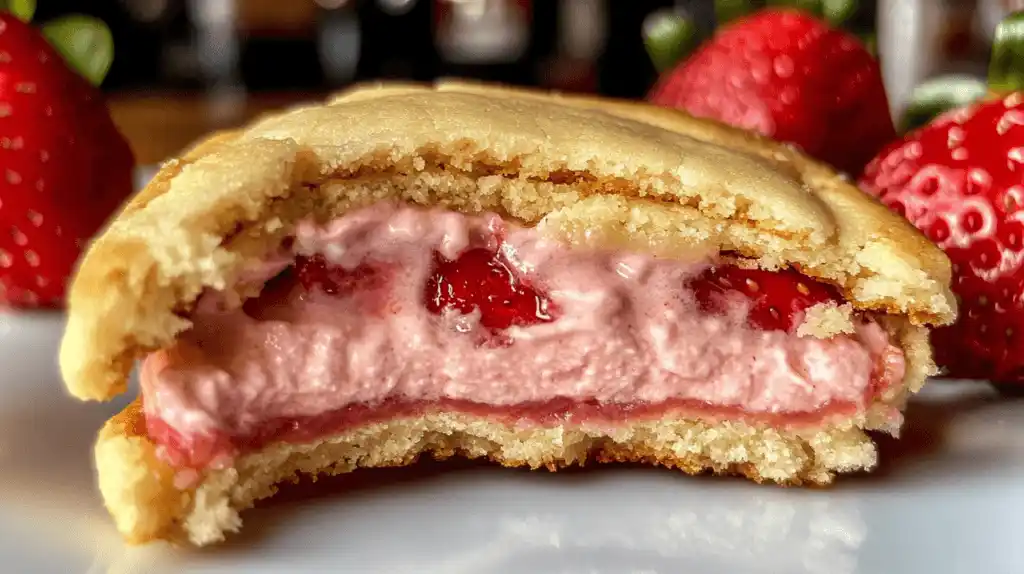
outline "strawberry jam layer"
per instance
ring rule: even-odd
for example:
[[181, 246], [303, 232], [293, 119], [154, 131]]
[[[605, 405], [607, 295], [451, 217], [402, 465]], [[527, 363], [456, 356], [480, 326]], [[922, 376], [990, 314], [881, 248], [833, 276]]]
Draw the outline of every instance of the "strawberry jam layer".
[[824, 340], [795, 334], [807, 306], [839, 300], [834, 291], [791, 272], [767, 273], [639, 254], [572, 248], [545, 236], [541, 228], [517, 228], [495, 215], [475, 216], [382, 203], [349, 214], [325, 226], [300, 225], [288, 256], [262, 270], [263, 293], [240, 308], [226, 309], [215, 292], [202, 296], [192, 317], [193, 325], [171, 348], [149, 355], [142, 367], [142, 392], [149, 433], [175, 464], [195, 467], [279, 440], [300, 441], [389, 417], [443, 408], [506, 419], [517, 424], [550, 424], [561, 421], [606, 425], [678, 411], [693, 416], [751, 418], [777, 425], [814, 424], [826, 416], [856, 413], [903, 376], [904, 356], [878, 324], [862, 319], [851, 333]]
[[157, 417], [147, 416], [147, 435], [160, 446], [162, 458], [178, 468], [201, 469], [229, 462], [234, 454], [254, 451], [277, 442], [299, 444], [342, 433], [365, 425], [438, 412], [465, 414], [500, 422], [512, 427], [574, 425], [609, 433], [618, 425], [658, 419], [669, 415], [699, 419], [712, 423], [726, 420], [765, 423], [778, 427], [796, 427], [817, 425], [831, 417], [848, 417], [857, 413], [857, 407], [852, 403], [828, 404], [811, 413], [749, 413], [738, 407], [714, 407], [702, 402], [672, 399], [657, 404], [645, 403], [612, 404], [562, 398], [540, 403], [527, 403], [502, 406], [488, 405], [461, 400], [411, 401], [399, 399], [387, 399], [379, 403], [350, 405], [341, 409], [307, 417], [281, 418], [265, 421], [251, 435], [233, 436], [220, 432], [187, 435], [181, 433]]

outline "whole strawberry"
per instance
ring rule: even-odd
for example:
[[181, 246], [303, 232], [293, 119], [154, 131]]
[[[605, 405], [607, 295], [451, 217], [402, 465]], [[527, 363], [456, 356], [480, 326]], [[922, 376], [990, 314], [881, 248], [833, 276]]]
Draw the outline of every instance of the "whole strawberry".
[[[64, 58], [38, 30], [8, 13], [0, 13], [0, 194], [0, 306], [29, 307], [61, 307], [66, 284], [84, 245], [132, 191], [134, 159], [127, 143], [114, 125], [99, 90], [70, 68]], [[83, 29], [67, 19], [44, 28], [48, 36], [81, 34]]]
[[[954, 290], [961, 302], [958, 323], [932, 333], [937, 360], [952, 377], [989, 379], [996, 383], [1024, 384], [1024, 92], [1001, 94], [944, 114], [884, 149], [867, 167], [859, 185], [904, 216], [942, 248], [953, 262]], [[1016, 65], [1006, 68], [1010, 75], [999, 73], [1000, 66], [993, 66], [994, 75], [1004, 87], [1016, 74]], [[1024, 21], [1019, 13], [1001, 26], [1003, 41], [1014, 23]]]
[[765, 9], [731, 22], [720, 30], [690, 57], [662, 76], [647, 98], [655, 104], [683, 109], [696, 116], [710, 118], [799, 146], [807, 153], [851, 174], [859, 174], [865, 163], [883, 146], [896, 137], [878, 62], [855, 36], [834, 28], [806, 12], [790, 9]]

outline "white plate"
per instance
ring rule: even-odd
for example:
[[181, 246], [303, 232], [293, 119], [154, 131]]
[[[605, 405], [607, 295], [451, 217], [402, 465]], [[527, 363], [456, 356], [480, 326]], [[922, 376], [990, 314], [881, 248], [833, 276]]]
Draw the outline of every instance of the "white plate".
[[935, 382], [911, 404], [904, 440], [883, 442], [883, 465], [875, 475], [848, 477], [829, 490], [802, 490], [753, 485], [737, 479], [691, 478], [669, 470], [612, 467], [556, 474], [456, 464], [397, 471], [356, 473], [334, 484], [330, 491], [247, 512], [243, 533], [221, 547], [203, 551], [173, 549], [160, 545], [131, 549], [121, 544], [103, 508], [93, 482], [91, 444], [99, 424], [125, 404], [81, 404], [67, 398], [59, 382], [55, 355], [63, 319], [56, 315], [0, 315], [0, 487], [0, 572], [311, 572], [503, 574], [590, 573], [938, 574], [943, 573], [1024, 573], [1024, 402], [999, 399], [985, 385]]

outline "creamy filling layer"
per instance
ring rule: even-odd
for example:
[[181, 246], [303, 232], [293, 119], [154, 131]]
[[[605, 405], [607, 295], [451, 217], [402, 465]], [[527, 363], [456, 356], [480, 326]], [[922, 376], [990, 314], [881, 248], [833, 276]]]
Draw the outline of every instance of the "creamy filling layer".
[[779, 424], [810, 423], [830, 414], [859, 412], [888, 386], [902, 380], [905, 358], [880, 326], [867, 319], [857, 321], [855, 333], [824, 339], [797, 336], [792, 330], [758, 328], [750, 324], [751, 305], [735, 297], [711, 313], [690, 287], [713, 262], [665, 259], [647, 255], [571, 248], [532, 229], [511, 226], [495, 215], [476, 216], [383, 203], [347, 215], [327, 225], [301, 224], [289, 254], [256, 273], [270, 279], [260, 297], [235, 310], [224, 310], [216, 293], [202, 297], [192, 317], [194, 326], [169, 349], [151, 354], [142, 366], [143, 402], [150, 433], [177, 465], [203, 466], [219, 457], [277, 440], [304, 440], [391, 413], [408, 414], [440, 406], [537, 423], [564, 419], [606, 424], [637, 416], [658, 416], [670, 409], [713, 416], [744, 416]]

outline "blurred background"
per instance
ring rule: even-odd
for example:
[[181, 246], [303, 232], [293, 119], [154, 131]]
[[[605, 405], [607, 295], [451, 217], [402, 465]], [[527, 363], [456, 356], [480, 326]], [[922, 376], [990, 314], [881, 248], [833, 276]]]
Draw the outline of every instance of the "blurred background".
[[[696, 22], [699, 34], [708, 36], [715, 27], [714, 0], [89, 0], [46, 0], [38, 3], [37, 22], [71, 12], [88, 13], [106, 20], [113, 32], [116, 48], [114, 64], [104, 84], [115, 120], [130, 140], [140, 164], [159, 162], [211, 129], [237, 124], [267, 109], [316, 98], [355, 82], [392, 78], [426, 81], [441, 76], [462, 76], [509, 83], [632, 98], [643, 97], [657, 76], [646, 54], [641, 33], [646, 18], [658, 9], [673, 8], [685, 11]], [[932, 74], [952, 72], [983, 74], [992, 30], [1003, 13], [1024, 3], [1020, 0], [861, 0], [846, 26], [867, 37], [876, 33], [893, 107], [898, 108], [916, 83]]]

